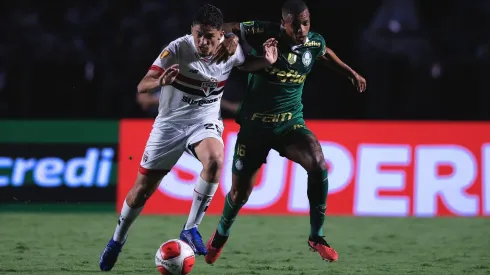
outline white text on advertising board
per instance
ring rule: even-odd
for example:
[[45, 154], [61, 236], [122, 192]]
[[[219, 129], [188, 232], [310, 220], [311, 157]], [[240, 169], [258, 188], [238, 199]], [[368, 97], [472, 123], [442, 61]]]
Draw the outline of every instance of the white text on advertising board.
[[[407, 144], [358, 144], [355, 155], [341, 144], [332, 142], [320, 142], [330, 169], [329, 174], [330, 194], [334, 194], [343, 190], [350, 185], [354, 185], [354, 202], [353, 211], [354, 215], [397, 216], [409, 216], [411, 208], [414, 216], [437, 216], [437, 201], [441, 200], [447, 209], [459, 216], [477, 216], [481, 212], [485, 215], [490, 215], [490, 144], [483, 144], [479, 153], [481, 162], [476, 161], [476, 155], [464, 146], [453, 144], [437, 144], [412, 146]], [[278, 201], [283, 196], [287, 196], [289, 211], [293, 213], [307, 213], [309, 209], [307, 197], [307, 174], [301, 166], [294, 164], [289, 174], [286, 159], [279, 156], [277, 152], [271, 150], [260, 182], [256, 186], [245, 208], [252, 209], [264, 209]], [[196, 176], [191, 180], [183, 180], [172, 172], [163, 180], [159, 190], [172, 198], [191, 201], [195, 182], [202, 168], [200, 162], [188, 155], [183, 155], [177, 164], [176, 168]], [[231, 189], [231, 172], [233, 151], [237, 133], [230, 133], [226, 139], [225, 160], [220, 189], [224, 195]], [[474, 184], [478, 174], [481, 174], [481, 195], [469, 194], [465, 191]], [[380, 195], [379, 191], [402, 191], [411, 188], [410, 195]], [[440, 175], [437, 170], [441, 166], [450, 166], [452, 171], [449, 175]], [[286, 183], [290, 181], [289, 194], [285, 194]], [[408, 182], [407, 177], [409, 172], [414, 182]], [[390, 166], [396, 168], [385, 170], [380, 168]], [[395, 167], [411, 167], [407, 171]]]
[[64, 185], [68, 187], [106, 187], [109, 183], [111, 170], [113, 165], [114, 151], [112, 148], [88, 148], [85, 155], [67, 160], [52, 156], [40, 158], [13, 158], [4, 156], [0, 156], [0, 187], [10, 186], [17, 187], [23, 186], [25, 182], [33, 182], [35, 185], [48, 188], [59, 187]]

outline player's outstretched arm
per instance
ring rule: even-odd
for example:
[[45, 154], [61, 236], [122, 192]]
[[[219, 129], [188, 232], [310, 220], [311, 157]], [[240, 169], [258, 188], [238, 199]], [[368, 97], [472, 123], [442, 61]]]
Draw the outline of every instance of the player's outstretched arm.
[[325, 54], [318, 58], [320, 62], [332, 69], [346, 76], [351, 80], [353, 84], [357, 89], [361, 93], [365, 91], [367, 86], [366, 80], [355, 71], [342, 61], [330, 48], [326, 47]]
[[276, 32], [280, 31], [279, 25], [277, 24], [265, 21], [248, 21], [246, 22], [234, 22], [224, 23], [222, 28], [225, 33], [225, 39], [217, 48], [213, 56], [212, 62], [220, 63], [229, 59], [234, 54], [238, 44], [249, 43], [251, 39], [260, 44], [255, 46], [255, 42], [249, 45], [253, 47], [258, 46], [269, 36], [270, 37], [271, 31]]
[[179, 68], [178, 64], [174, 64], [162, 72], [155, 70], [149, 70], [140, 82], [137, 87], [138, 93], [147, 93], [157, 88], [167, 85], [171, 84], [175, 79], [179, 72]]
[[235, 52], [240, 40], [239, 41], [240, 33], [240, 22], [231, 22], [229, 23], [224, 23], [222, 27], [225, 34], [225, 38], [216, 49], [211, 61], [211, 63], [216, 63], [218, 64], [222, 62], [226, 62]]
[[264, 56], [259, 57], [251, 55], [249, 55], [244, 63], [240, 66], [238, 68], [243, 71], [250, 72], [257, 71], [269, 67], [277, 61], [278, 55], [277, 45], [278, 41], [274, 38], [270, 38], [263, 44]]
[[240, 22], [231, 22], [227, 23], [224, 23], [222, 28], [225, 33], [225, 34], [229, 34], [233, 33], [238, 39], [240, 36], [241, 29], [240, 28]]
[[246, 61], [240, 66], [238, 66], [238, 69], [245, 72], [253, 72], [258, 71], [262, 69], [264, 69], [272, 65], [274, 63], [270, 63], [267, 59], [263, 57], [259, 57], [251, 55], [249, 55], [246, 59]]
[[[234, 55], [239, 43], [243, 45], [248, 44], [252, 47], [259, 47], [260, 43], [267, 39], [267, 37], [271, 37], [271, 31], [275, 32], [279, 32], [280, 29], [278, 24], [265, 21], [249, 21], [245, 22], [231, 22], [223, 24], [223, 29], [225, 33], [225, 39], [220, 44], [213, 55], [212, 61], [217, 63], [224, 62]], [[255, 40], [250, 44], [250, 40]]]

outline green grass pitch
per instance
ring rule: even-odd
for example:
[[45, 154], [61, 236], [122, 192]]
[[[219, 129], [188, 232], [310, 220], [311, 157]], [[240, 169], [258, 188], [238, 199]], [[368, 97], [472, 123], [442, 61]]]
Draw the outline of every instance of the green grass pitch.
[[[379, 275], [420, 274], [490, 274], [490, 219], [476, 218], [442, 218], [436, 219], [327, 217], [325, 232], [328, 240], [339, 253], [339, 261], [335, 263], [324, 263], [316, 253], [310, 252], [307, 247], [308, 217], [272, 217], [238, 216], [229, 240], [221, 257], [215, 265], [207, 265], [202, 257], [197, 257], [193, 274], [209, 275], [232, 274], [252, 275], [285, 274], [297, 275], [336, 274], [374, 274]], [[99, 255], [113, 232], [117, 219], [115, 213], [58, 213], [38, 211], [34, 213], [22, 212], [0, 212], [0, 274], [16, 275], [25, 274], [49, 275], [100, 274], [98, 267]], [[109, 274], [158, 274], [154, 265], [154, 254], [161, 243], [172, 238], [177, 238], [186, 216], [141, 216], [135, 223], [117, 264]], [[218, 222], [218, 216], [206, 216], [200, 228], [206, 242]]]

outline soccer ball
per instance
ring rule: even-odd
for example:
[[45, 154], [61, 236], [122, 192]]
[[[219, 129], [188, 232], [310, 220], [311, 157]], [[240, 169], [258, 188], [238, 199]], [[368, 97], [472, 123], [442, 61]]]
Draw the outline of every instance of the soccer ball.
[[178, 239], [172, 239], [163, 243], [159, 248], [156, 253], [155, 258], [155, 263], [159, 272], [164, 275], [185, 275], [190, 273], [193, 268], [195, 261], [195, 255], [193, 249], [185, 242]]

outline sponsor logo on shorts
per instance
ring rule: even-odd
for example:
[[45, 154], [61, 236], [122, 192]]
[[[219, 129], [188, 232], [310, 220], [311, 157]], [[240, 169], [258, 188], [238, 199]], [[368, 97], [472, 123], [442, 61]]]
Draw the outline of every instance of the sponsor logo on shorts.
[[143, 162], [145, 162], [145, 164], [148, 160], [148, 156], [146, 151], [143, 156]]
[[183, 96], [182, 101], [189, 104], [190, 105], [196, 105], [200, 106], [214, 103], [218, 101], [219, 99], [219, 97], [212, 99], [207, 99], [195, 100], [190, 98], [186, 96]]
[[295, 124], [292, 129], [293, 129], [293, 130], [306, 128], [307, 127], [303, 124]]
[[296, 124], [286, 130], [282, 135], [284, 136], [287, 135], [293, 131], [300, 129], [307, 129], [306, 125], [302, 124]]
[[272, 114], [254, 113], [252, 116], [251, 120], [260, 120], [265, 123], [269, 123], [280, 122], [288, 121], [292, 119], [292, 114], [291, 112], [287, 112], [285, 113]]

